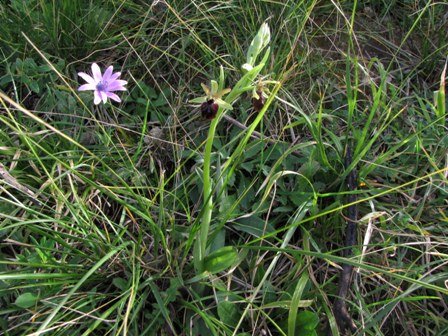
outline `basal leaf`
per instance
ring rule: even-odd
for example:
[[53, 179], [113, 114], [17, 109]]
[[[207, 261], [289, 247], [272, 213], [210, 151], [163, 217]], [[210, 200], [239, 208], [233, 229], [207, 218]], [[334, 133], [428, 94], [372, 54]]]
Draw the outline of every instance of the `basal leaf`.
[[35, 294], [31, 293], [24, 293], [17, 297], [17, 298], [15, 301], [15, 303], [18, 307], [26, 309], [31, 307], [35, 305], [38, 300], [37, 296]]
[[204, 270], [209, 272], [213, 274], [220, 272], [231, 266], [236, 260], [238, 254], [236, 249], [232, 246], [225, 246], [215, 251], [206, 257], [204, 259]]

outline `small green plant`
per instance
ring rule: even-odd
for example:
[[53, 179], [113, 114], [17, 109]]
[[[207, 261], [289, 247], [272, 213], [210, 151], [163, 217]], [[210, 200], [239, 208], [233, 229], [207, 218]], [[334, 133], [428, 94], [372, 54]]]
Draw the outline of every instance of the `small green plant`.
[[[48, 83], [54, 83], [57, 79], [57, 74], [54, 73], [51, 67], [46, 64], [39, 64], [32, 58], [28, 57], [24, 59], [17, 58], [7, 69], [6, 73], [0, 79], [0, 89], [7, 91], [12, 91], [16, 94], [19, 101], [25, 99], [28, 95], [33, 94], [37, 95], [39, 97], [45, 96]], [[61, 59], [58, 59], [54, 65], [58, 70], [62, 70], [65, 66], [65, 62]]]
[[440, 85], [439, 90], [434, 92], [435, 102], [435, 111], [437, 118], [438, 121], [441, 126], [445, 126], [446, 118], [446, 109], [445, 80], [446, 76], [447, 62], [445, 62], [445, 65], [440, 78]]

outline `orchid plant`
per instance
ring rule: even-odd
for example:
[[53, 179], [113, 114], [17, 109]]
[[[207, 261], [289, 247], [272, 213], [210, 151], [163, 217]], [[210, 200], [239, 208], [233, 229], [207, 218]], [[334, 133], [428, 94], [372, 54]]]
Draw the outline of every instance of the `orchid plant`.
[[[270, 31], [268, 25], [264, 23], [253, 40], [247, 53], [246, 63], [242, 67], [243, 75], [232, 89], [224, 89], [224, 69], [220, 68], [219, 82], [211, 80], [211, 88], [201, 84], [206, 96], [193, 99], [192, 103], [202, 103], [201, 108], [203, 115], [205, 108], [210, 109], [213, 116], [209, 129], [204, 154], [203, 183], [203, 199], [204, 203], [198, 236], [196, 238], [194, 249], [194, 261], [196, 273], [213, 272], [208, 266], [213, 265], [213, 271], [230, 266], [237, 257], [237, 253], [234, 247], [225, 246], [215, 251], [208, 251], [207, 244], [212, 216], [214, 179], [211, 174], [211, 154], [217, 125], [221, 117], [226, 110], [232, 110], [232, 105], [241, 94], [251, 91], [260, 98], [259, 94], [266, 96], [268, 92], [253, 84], [254, 81], [264, 67], [269, 56], [270, 48], [266, 50], [262, 59], [257, 61], [258, 56], [268, 46], [270, 39]], [[264, 105], [256, 119], [248, 129], [247, 134], [233, 154], [226, 161], [222, 174], [227, 174], [227, 178], [231, 175], [231, 162], [240, 155], [251, 134], [261, 120], [267, 108], [280, 87], [280, 83], [276, 82], [276, 87]], [[227, 179], [222, 184], [223, 189], [227, 182]], [[227, 94], [226, 99], [222, 97]]]

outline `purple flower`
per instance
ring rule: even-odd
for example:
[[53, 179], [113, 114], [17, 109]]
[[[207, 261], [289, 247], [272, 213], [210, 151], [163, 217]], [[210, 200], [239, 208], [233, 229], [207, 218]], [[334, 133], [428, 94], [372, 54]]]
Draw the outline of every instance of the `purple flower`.
[[79, 72], [78, 75], [84, 79], [88, 83], [80, 86], [78, 89], [78, 91], [94, 90], [94, 104], [97, 105], [101, 102], [106, 103], [108, 97], [113, 100], [117, 102], [121, 102], [121, 100], [113, 91], [126, 91], [125, 85], [127, 84], [127, 81], [117, 79], [122, 74], [119, 72], [113, 73], [113, 66], [109, 66], [105, 72], [103, 76], [99, 67], [96, 63], [92, 63], [92, 71], [93, 77], [83, 72]]

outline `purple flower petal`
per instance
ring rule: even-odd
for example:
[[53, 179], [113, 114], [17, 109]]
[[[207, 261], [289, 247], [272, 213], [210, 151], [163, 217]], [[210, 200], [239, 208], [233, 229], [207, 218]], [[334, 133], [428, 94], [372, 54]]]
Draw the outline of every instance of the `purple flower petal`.
[[90, 84], [85, 84], [81, 85], [78, 89], [78, 91], [94, 90], [96, 89], [95, 84], [88, 83]]
[[121, 73], [122, 72], [117, 72], [113, 74], [110, 79], [111, 81], [116, 80], [119, 76], [120, 78]]
[[100, 95], [99, 91], [95, 90], [94, 93], [94, 104], [97, 105], [101, 102], [102, 99]]
[[83, 72], [79, 72], [78, 75], [86, 81], [87, 83], [95, 85], [96, 84], [94, 79], [89, 75]]
[[126, 85], [127, 85], [128, 82], [124, 80], [117, 80], [114, 82], [116, 82], [123, 86]]
[[108, 93], [104, 92], [99, 91], [99, 95], [102, 99], [104, 105], [105, 104], [107, 103], [107, 94]]
[[115, 94], [110, 92], [107, 92], [106, 95], [111, 99], [117, 102], [121, 102], [121, 100], [118, 95]]
[[108, 86], [108, 90], [106, 91], [126, 91], [126, 88], [123, 87], [123, 85], [116, 81], [114, 82], [113, 82]]
[[99, 67], [96, 63], [93, 63], [92, 66], [92, 71], [93, 77], [96, 83], [100, 82], [102, 80], [102, 76], [101, 71]]
[[112, 65], [108, 67], [103, 75], [102, 80], [105, 82], [109, 82], [111, 80], [111, 76], [113, 71], [113, 67]]

